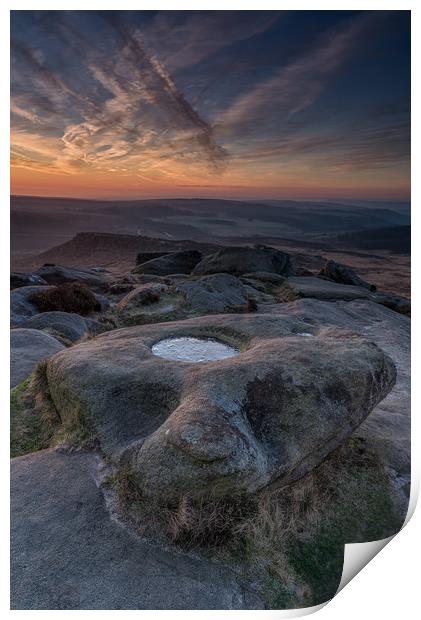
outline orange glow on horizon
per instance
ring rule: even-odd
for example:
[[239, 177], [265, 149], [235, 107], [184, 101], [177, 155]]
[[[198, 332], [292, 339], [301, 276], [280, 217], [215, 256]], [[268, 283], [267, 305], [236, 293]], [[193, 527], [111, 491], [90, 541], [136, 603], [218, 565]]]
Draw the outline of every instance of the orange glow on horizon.
[[363, 179], [357, 184], [346, 183], [344, 179], [330, 179], [324, 183], [316, 183], [311, 178], [304, 182], [294, 183], [282, 178], [278, 184], [270, 184], [260, 185], [237, 178], [233, 184], [224, 182], [225, 178], [207, 180], [203, 183], [186, 183], [184, 179], [180, 179], [180, 183], [172, 182], [153, 182], [141, 181], [133, 175], [122, 176], [99, 174], [94, 172], [71, 175], [47, 174], [36, 171], [11, 167], [11, 195], [34, 195], [38, 196], [101, 199], [115, 199], [128, 200], [132, 199], [196, 197], [210, 198], [275, 199], [349, 199], [410, 200], [409, 183], [403, 184], [392, 178], [383, 178], [375, 185], [372, 180]]

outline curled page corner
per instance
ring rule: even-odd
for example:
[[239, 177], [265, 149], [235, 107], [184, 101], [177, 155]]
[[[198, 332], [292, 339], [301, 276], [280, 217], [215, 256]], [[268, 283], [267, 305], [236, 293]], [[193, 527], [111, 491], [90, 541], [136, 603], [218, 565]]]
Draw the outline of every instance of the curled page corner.
[[374, 558], [396, 535], [395, 534], [387, 538], [369, 542], [359, 543], [349, 543], [345, 544], [343, 570], [341, 580], [335, 596]]
[[360, 543], [351, 543], [345, 544], [343, 570], [341, 580], [335, 596], [390, 542], [407, 524], [411, 518], [415, 510], [419, 495], [419, 482], [418, 477], [412, 470], [410, 495], [406, 517], [401, 529], [391, 536], [386, 538], [375, 541]]

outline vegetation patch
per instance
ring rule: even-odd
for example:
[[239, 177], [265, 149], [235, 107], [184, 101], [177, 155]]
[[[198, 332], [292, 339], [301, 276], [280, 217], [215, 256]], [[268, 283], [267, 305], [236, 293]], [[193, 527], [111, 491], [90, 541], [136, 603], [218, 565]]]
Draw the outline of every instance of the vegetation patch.
[[123, 467], [110, 481], [116, 492], [122, 512], [141, 535], [173, 544], [183, 549], [193, 549], [206, 557], [228, 564], [256, 589], [271, 609], [311, 606], [323, 602], [334, 596], [342, 576], [344, 543], [379, 539], [397, 532], [403, 523], [394, 508], [387, 474], [375, 453], [368, 449], [364, 440], [353, 438], [332, 454], [317, 468], [295, 483], [271, 486], [252, 496], [193, 498], [185, 495], [172, 503], [163, 504], [149, 497], [143, 497], [129, 468]]
[[277, 289], [278, 302], [285, 303], [295, 301], [303, 297], [303, 296], [298, 293], [286, 282]]
[[47, 368], [47, 361], [39, 363], [34, 372], [30, 377], [11, 390], [11, 399], [10, 449], [12, 458], [62, 444], [67, 446], [88, 449], [94, 449], [98, 448], [98, 442], [95, 434], [85, 415], [80, 408], [73, 411], [71, 415], [62, 420], [55, 406], [49, 390], [46, 372]]
[[86, 285], [78, 283], [70, 283], [57, 286], [47, 290], [35, 292], [29, 297], [29, 301], [35, 305], [40, 312], [56, 311], [60, 311], [85, 315], [89, 314], [93, 312], [100, 311], [101, 307], [100, 303], [96, 297]]
[[51, 445], [52, 439], [61, 422], [50, 396], [45, 376], [45, 362], [40, 362], [33, 375], [11, 390], [10, 444], [11, 458], [47, 448]]

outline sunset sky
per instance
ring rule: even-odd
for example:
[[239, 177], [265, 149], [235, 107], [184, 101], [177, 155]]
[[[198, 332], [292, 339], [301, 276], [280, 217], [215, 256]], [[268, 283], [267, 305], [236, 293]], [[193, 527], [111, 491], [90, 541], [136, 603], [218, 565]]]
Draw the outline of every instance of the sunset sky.
[[124, 198], [196, 196], [259, 198], [366, 198], [402, 200], [409, 199], [410, 113], [410, 12], [309, 11], [285, 12], [128, 11], [118, 12], [16, 11], [12, 13], [12, 75], [11, 132], [12, 193], [57, 196]]

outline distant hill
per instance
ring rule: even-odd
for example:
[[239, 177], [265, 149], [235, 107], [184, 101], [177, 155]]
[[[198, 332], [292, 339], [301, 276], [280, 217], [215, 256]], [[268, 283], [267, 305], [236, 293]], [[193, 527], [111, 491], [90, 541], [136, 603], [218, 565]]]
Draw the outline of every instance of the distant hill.
[[141, 236], [91, 232], [77, 233], [73, 239], [34, 256], [18, 257], [12, 258], [12, 269], [34, 269], [46, 263], [54, 263], [77, 267], [91, 267], [100, 266], [120, 270], [129, 270], [136, 265], [136, 255], [140, 252], [172, 252], [190, 249], [198, 250], [205, 254], [214, 252], [222, 246], [188, 240], [171, 240], [152, 238]]
[[366, 250], [386, 250], [401, 254], [410, 254], [411, 250], [411, 227], [409, 226], [400, 226], [390, 227], [367, 231], [367, 230], [343, 234], [330, 239], [330, 244], [338, 248], [348, 248]]
[[37, 254], [71, 239], [78, 233], [93, 231], [125, 235], [166, 238], [170, 240], [192, 239], [199, 242], [222, 244], [235, 240], [274, 238], [324, 242], [325, 238], [360, 231], [405, 226], [410, 224], [409, 209], [387, 203], [372, 206], [338, 203], [282, 200], [276, 201], [259, 201], [208, 199], [175, 199], [120, 201], [78, 200], [74, 199], [13, 196], [11, 200], [11, 239], [12, 255]]

